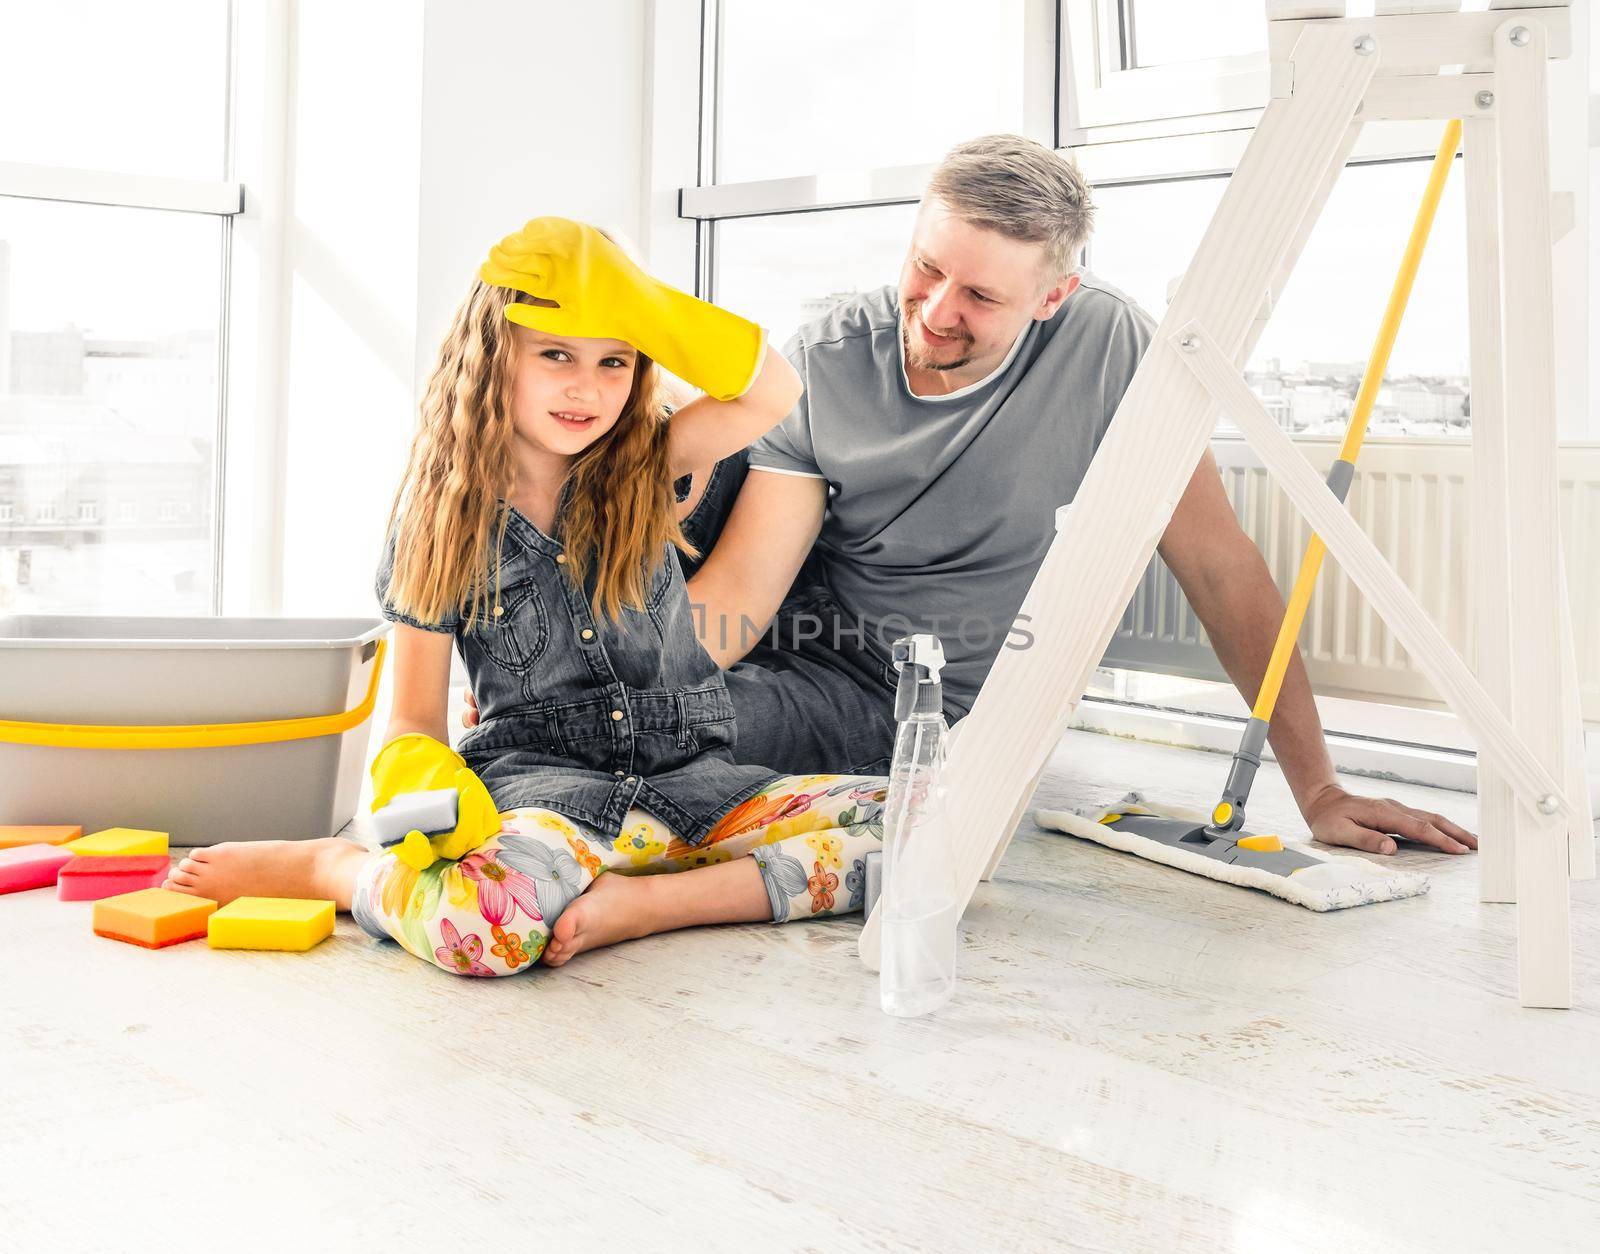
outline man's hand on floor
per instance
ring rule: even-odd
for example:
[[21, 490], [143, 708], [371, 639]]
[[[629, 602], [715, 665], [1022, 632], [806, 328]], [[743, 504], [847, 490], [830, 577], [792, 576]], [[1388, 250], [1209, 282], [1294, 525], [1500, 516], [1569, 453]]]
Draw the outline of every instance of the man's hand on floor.
[[464, 727], [469, 729], [475, 727], [480, 721], [480, 713], [474, 696], [469, 688], [464, 693], [466, 707], [462, 714], [462, 723]]
[[1331, 783], [1316, 793], [1303, 812], [1314, 838], [1323, 844], [1355, 848], [1378, 854], [1395, 854], [1397, 847], [1396, 837], [1451, 853], [1464, 853], [1478, 848], [1477, 836], [1439, 814], [1418, 810], [1393, 800], [1364, 797], [1352, 794]]

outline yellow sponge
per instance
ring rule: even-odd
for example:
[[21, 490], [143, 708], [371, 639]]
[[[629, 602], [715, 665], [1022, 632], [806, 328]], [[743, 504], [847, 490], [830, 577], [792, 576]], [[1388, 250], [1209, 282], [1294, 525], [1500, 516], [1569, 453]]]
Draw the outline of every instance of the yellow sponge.
[[169, 833], [125, 828], [112, 828], [96, 832], [65, 843], [60, 847], [80, 856], [115, 856], [164, 855], [169, 852]]
[[335, 902], [284, 898], [241, 897], [212, 913], [208, 921], [208, 943], [211, 948], [294, 951], [309, 950], [334, 931]]

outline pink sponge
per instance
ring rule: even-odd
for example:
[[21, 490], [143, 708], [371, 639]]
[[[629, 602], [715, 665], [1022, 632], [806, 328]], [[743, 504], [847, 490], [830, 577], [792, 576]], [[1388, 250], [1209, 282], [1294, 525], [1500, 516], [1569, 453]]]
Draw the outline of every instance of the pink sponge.
[[71, 853], [57, 846], [45, 844], [36, 844], [0, 849], [0, 894], [49, 886], [56, 883], [59, 870], [74, 857]]
[[170, 871], [169, 857], [162, 855], [101, 856], [79, 855], [60, 869], [58, 881], [58, 898], [63, 901], [97, 901], [107, 897], [161, 886]]

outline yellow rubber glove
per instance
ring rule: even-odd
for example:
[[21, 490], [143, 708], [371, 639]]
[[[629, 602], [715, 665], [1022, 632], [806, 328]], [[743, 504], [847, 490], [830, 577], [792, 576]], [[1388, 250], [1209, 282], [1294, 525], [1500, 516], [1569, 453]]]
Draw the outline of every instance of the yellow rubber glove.
[[664, 368], [718, 400], [732, 400], [750, 389], [760, 369], [765, 336], [758, 325], [652, 278], [596, 228], [564, 218], [536, 218], [492, 248], [478, 275], [487, 284], [511, 288], [557, 303], [558, 309], [515, 303], [504, 311], [509, 321], [552, 335], [622, 339], [661, 364]]
[[502, 823], [487, 788], [456, 752], [437, 740], [420, 733], [407, 733], [387, 743], [372, 762], [371, 773], [374, 784], [374, 813], [402, 793], [455, 787], [458, 794], [457, 826], [449, 832], [430, 837], [414, 829], [393, 849], [398, 859], [421, 871], [440, 858], [459, 859], [499, 832]]

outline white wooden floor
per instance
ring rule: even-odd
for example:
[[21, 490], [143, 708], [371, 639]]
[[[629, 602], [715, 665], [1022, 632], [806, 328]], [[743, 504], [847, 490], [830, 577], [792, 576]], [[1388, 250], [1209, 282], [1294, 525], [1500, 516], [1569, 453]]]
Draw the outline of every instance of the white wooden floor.
[[[858, 922], [709, 929], [637, 942], [504, 981], [462, 981], [427, 968], [341, 919], [334, 938], [306, 956], [211, 952], [198, 943], [153, 953], [91, 936], [88, 905], [57, 903], [47, 891], [0, 898], [0, 1250], [476, 1250], [820, 1250], [1375, 1251], [1596, 1250], [1600, 1241], [1600, 884], [1574, 884], [1577, 1010], [1524, 1011], [1515, 1004], [1514, 908], [1477, 904], [1472, 859], [1405, 853], [1436, 874], [1430, 897], [1321, 916], [1026, 825], [966, 917], [956, 1000], [926, 1021], [887, 1019], [854, 955]], [[1055, 807], [1109, 800], [1127, 784], [1156, 783], [1173, 802], [1208, 804], [1226, 759], [1074, 732], [1063, 744], [1038, 798]], [[1277, 772], [1264, 769], [1253, 814], [1267, 830], [1293, 817]], [[1392, 788], [1470, 823], [1472, 797]]]

